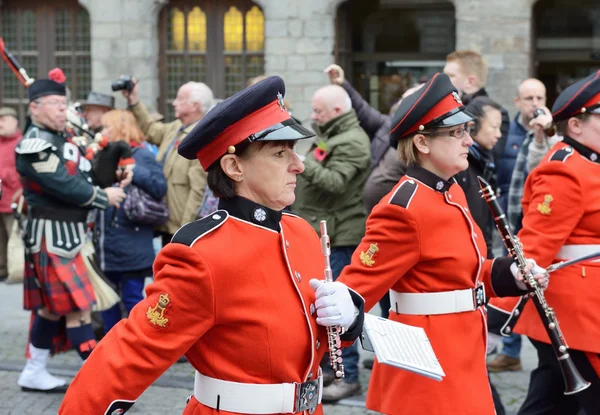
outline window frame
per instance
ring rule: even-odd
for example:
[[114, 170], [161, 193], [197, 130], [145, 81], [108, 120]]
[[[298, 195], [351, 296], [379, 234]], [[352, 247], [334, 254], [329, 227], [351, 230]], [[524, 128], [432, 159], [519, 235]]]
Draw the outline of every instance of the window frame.
[[[75, 0], [53, 0], [52, 2], [36, 0], [2, 0], [0, 4], [0, 12], [8, 10], [17, 10], [16, 26], [17, 30], [16, 37], [18, 47], [9, 49], [22, 64], [24, 57], [37, 57], [37, 71], [33, 74], [30, 69], [27, 74], [34, 79], [47, 78], [49, 71], [56, 67], [57, 57], [71, 57], [72, 73], [67, 73], [67, 84], [71, 92], [71, 97], [73, 101], [90, 91], [80, 91], [79, 85], [81, 81], [77, 75], [77, 57], [86, 56], [90, 59], [90, 89], [91, 87], [91, 39], [89, 49], [85, 52], [77, 51], [75, 47], [76, 41], [76, 29], [77, 13], [84, 9], [88, 17], [88, 24], [92, 24], [88, 11]], [[70, 10], [70, 30], [69, 37], [72, 48], [67, 51], [56, 51], [56, 10]], [[36, 49], [23, 51], [23, 37], [21, 31], [20, 17], [24, 11], [33, 11], [35, 15], [36, 27]], [[17, 87], [17, 98], [5, 98], [4, 93], [0, 93], [0, 106], [10, 106], [17, 109], [20, 126], [24, 126], [27, 113], [28, 100], [26, 88]], [[4, 91], [4, 79], [8, 70], [9, 76], [14, 76], [6, 63], [0, 62], [0, 91]], [[0, 33], [3, 33], [3, 22], [0, 18]]]
[[[264, 10], [260, 5], [250, 0], [197, 0], [193, 1], [187, 0], [171, 0], [168, 5], [163, 6], [159, 14], [159, 95], [157, 99], [157, 107], [162, 114], [168, 114], [168, 106], [172, 104], [172, 98], [168, 96], [168, 77], [167, 58], [174, 53], [166, 49], [168, 41], [168, 21], [171, 9], [176, 8], [187, 13], [197, 6], [206, 14], [206, 50], [204, 54], [206, 61], [206, 79], [189, 79], [189, 71], [188, 56], [199, 54], [195, 52], [190, 54], [187, 48], [187, 17], [185, 21], [184, 38], [184, 49], [179, 55], [186, 56], [184, 70], [184, 82], [193, 81], [205, 82], [213, 91], [215, 97], [226, 98], [225, 93], [226, 89], [225, 78], [225, 56], [241, 56], [242, 83], [247, 82], [246, 62], [248, 57], [258, 56], [265, 58], [264, 48], [261, 52], [247, 51], [246, 40], [246, 13], [255, 6], [259, 8], [264, 18]], [[241, 52], [225, 52], [224, 20], [225, 14], [230, 7], [235, 7], [243, 14], [243, 46]]]

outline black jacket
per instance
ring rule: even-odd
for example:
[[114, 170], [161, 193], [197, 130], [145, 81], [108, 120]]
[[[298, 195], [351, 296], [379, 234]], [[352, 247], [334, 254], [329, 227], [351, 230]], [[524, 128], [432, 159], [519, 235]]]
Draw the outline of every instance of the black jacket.
[[469, 167], [455, 176], [456, 181], [461, 187], [465, 193], [469, 209], [473, 218], [482, 231], [488, 251], [487, 258], [493, 258], [492, 251], [492, 246], [494, 227], [494, 222], [487, 203], [481, 196], [477, 177], [480, 176], [490, 183], [495, 189], [495, 166], [491, 152], [482, 151], [477, 144], [473, 144], [469, 149], [469, 153], [468, 157]]

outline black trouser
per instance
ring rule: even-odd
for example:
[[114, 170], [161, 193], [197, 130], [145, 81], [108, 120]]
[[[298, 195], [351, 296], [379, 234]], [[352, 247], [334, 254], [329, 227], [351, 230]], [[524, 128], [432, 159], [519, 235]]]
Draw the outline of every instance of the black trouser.
[[504, 415], [506, 414], [505, 409], [502, 403], [499, 395], [494, 385], [488, 375], [488, 380], [489, 380], [494, 404], [496, 412], [496, 415]]
[[569, 353], [575, 365], [583, 377], [592, 384], [585, 390], [573, 395], [564, 395], [565, 386], [557, 358], [551, 345], [530, 339], [538, 353], [538, 366], [531, 374], [529, 387], [527, 396], [517, 415], [600, 415], [600, 380], [584, 352], [570, 349]]

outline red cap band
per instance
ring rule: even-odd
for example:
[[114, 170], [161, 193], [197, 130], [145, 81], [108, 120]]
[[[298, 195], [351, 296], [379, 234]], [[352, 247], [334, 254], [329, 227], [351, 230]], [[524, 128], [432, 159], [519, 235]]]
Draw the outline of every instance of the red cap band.
[[196, 156], [199, 160], [204, 170], [208, 169], [214, 162], [227, 153], [229, 146], [238, 144], [253, 134], [261, 131], [271, 126], [282, 122], [291, 118], [288, 112], [279, 105], [278, 100], [274, 100], [273, 102], [248, 115], [230, 126], [221, 133], [211, 142], [202, 149], [197, 152]]
[[582, 106], [582, 108], [586, 108], [598, 105], [599, 103], [600, 105], [600, 93], [599, 93], [595, 95]]
[[410, 128], [408, 132], [403, 135], [405, 136], [413, 132], [417, 131], [420, 125], [425, 125], [431, 121], [458, 108], [462, 106], [463, 104], [459, 102], [453, 94], [449, 94], [439, 102], [424, 115], [414, 126]]

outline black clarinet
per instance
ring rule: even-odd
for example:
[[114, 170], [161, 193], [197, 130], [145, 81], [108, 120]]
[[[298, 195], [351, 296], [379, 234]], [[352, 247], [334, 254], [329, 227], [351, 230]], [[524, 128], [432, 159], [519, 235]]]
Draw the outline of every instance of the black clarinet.
[[590, 383], [583, 378], [574, 364], [569, 354], [568, 346], [560, 329], [554, 310], [547, 303], [542, 289], [535, 280], [532, 272], [524, 273], [527, 263], [519, 240], [513, 233], [503, 211], [498, 202], [495, 194], [490, 185], [483, 178], [478, 177], [479, 184], [481, 189], [482, 196], [486, 201], [490, 209], [497, 228], [501, 236], [506, 249], [515, 261], [521, 273], [525, 275], [525, 279], [531, 290], [528, 296], [531, 296], [551, 343], [558, 360], [565, 384], [565, 395], [571, 395], [582, 391], [589, 387]]

